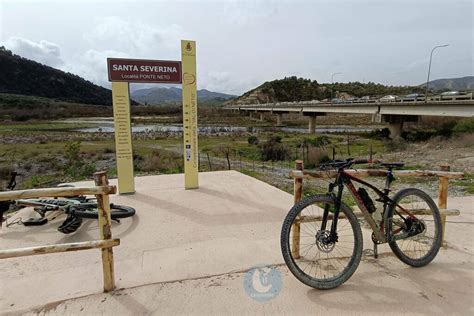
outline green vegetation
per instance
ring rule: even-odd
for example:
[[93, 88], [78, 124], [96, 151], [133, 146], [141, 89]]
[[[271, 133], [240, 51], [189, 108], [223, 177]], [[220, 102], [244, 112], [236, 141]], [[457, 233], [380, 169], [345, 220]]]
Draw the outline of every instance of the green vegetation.
[[452, 130], [457, 133], [470, 133], [474, 132], [474, 118], [470, 117], [472, 118], [467, 118], [462, 120], [458, 122], [453, 126]]
[[259, 141], [258, 137], [254, 135], [250, 136], [248, 138], [248, 143], [251, 145], [258, 145]]
[[273, 136], [269, 138], [266, 142], [261, 145], [261, 159], [264, 161], [269, 161], [269, 160], [273, 161], [286, 160], [290, 156], [290, 152], [286, 146], [281, 143], [282, 137], [277, 135], [278, 136]]
[[102, 105], [111, 105], [112, 102], [111, 91], [99, 86], [76, 75], [62, 71], [16, 55], [4, 47], [0, 47], [0, 79], [0, 93], [6, 93], [39, 96], [78, 103]]
[[474, 174], [472, 173], [465, 172], [464, 174], [464, 178], [463, 179], [455, 180], [450, 181], [450, 184], [453, 185], [462, 187], [465, 191], [466, 193], [470, 194], [474, 194]]
[[424, 88], [417, 86], [386, 86], [381, 84], [377, 84], [373, 82], [364, 83], [358, 82], [351, 82], [347, 83], [343, 83], [325, 84], [323, 85], [334, 92], [345, 92], [356, 97], [369, 96], [381, 96], [390, 94], [397, 95], [406, 95], [412, 93], [424, 93]]
[[66, 144], [64, 152], [65, 154], [64, 174], [72, 180], [79, 180], [84, 179], [88, 177], [96, 171], [96, 168], [94, 164], [85, 162], [84, 158], [80, 151], [81, 143], [80, 141], [73, 141]]
[[299, 101], [321, 100], [335, 97], [337, 92], [342, 93], [347, 93], [355, 97], [370, 96], [381, 96], [390, 94], [403, 95], [414, 93], [420, 93], [424, 92], [424, 88], [417, 86], [387, 86], [371, 82], [365, 83], [356, 82], [342, 83], [331, 83], [321, 84], [314, 80], [300, 78], [293, 76], [277, 80], [269, 81], [245, 93], [231, 102], [235, 103], [250, 103], [254, 102], [263, 103]]

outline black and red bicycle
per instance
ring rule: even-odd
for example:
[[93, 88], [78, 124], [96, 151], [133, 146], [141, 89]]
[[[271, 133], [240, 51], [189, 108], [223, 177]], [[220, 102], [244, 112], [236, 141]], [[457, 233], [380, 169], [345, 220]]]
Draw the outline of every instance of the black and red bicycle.
[[[281, 248], [284, 259], [289, 269], [300, 281], [309, 286], [320, 289], [329, 289], [337, 287], [349, 279], [358, 267], [362, 255], [363, 241], [361, 226], [351, 207], [343, 202], [343, 191], [346, 186], [372, 232], [375, 256], [378, 244], [388, 243], [395, 255], [403, 262], [414, 267], [420, 267], [426, 265], [434, 259], [441, 245], [442, 231], [440, 214], [436, 205], [429, 195], [419, 189], [413, 188], [402, 189], [393, 196], [389, 197], [391, 183], [395, 180], [392, 170], [397, 167], [402, 167], [404, 163], [380, 163], [387, 168], [385, 187], [381, 190], [373, 185], [350, 174], [346, 170], [357, 164], [367, 164], [368, 160], [347, 159], [343, 161], [333, 161], [321, 165], [320, 170], [338, 170], [335, 180], [329, 184], [328, 194], [322, 195], [313, 195], [302, 200], [290, 210], [284, 221], [281, 233]], [[365, 188], [366, 187], [377, 196], [374, 202]], [[360, 184], [358, 190], [353, 182]]]

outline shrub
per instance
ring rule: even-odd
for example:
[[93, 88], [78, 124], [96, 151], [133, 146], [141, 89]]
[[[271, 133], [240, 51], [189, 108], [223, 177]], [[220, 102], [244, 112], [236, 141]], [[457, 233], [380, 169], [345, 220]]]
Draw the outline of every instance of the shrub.
[[313, 168], [317, 166], [322, 163], [326, 162], [330, 160], [328, 153], [324, 150], [320, 148], [318, 148], [312, 147], [308, 149], [308, 151], [306, 159], [305, 164], [307, 168]]
[[468, 118], [460, 121], [454, 125], [453, 130], [454, 132], [459, 133], [474, 132], [474, 118]]
[[325, 135], [321, 135], [323, 136], [319, 136], [312, 138], [304, 138], [303, 142], [303, 146], [304, 145], [308, 146], [309, 145], [317, 147], [324, 147], [332, 143], [329, 137]]
[[258, 137], [253, 135], [251, 136], [249, 136], [248, 139], [248, 143], [251, 145], [258, 145], [259, 141]]
[[162, 150], [153, 150], [153, 152], [143, 158], [143, 160], [140, 165], [140, 170], [147, 172], [172, 173], [179, 173], [183, 171], [183, 157], [179, 154], [166, 151]]
[[272, 160], [272, 161], [277, 160], [284, 160], [290, 155], [289, 152], [288, 148], [287, 148], [282, 144], [281, 143], [281, 137], [279, 136], [274, 136], [261, 145], [261, 159], [265, 161]]
[[66, 175], [74, 180], [78, 180], [89, 177], [94, 173], [96, 168], [95, 164], [92, 164], [85, 162], [80, 152], [81, 141], [73, 141], [65, 144], [65, 155], [66, 161], [64, 167], [64, 171], [65, 175]]
[[384, 129], [379, 129], [371, 131], [368, 136], [369, 138], [380, 139], [389, 139], [390, 135], [390, 130], [387, 128], [382, 128]]

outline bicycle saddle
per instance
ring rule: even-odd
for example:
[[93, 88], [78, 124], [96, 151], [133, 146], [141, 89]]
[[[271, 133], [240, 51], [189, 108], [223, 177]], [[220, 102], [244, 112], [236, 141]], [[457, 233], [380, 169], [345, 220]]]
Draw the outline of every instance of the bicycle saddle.
[[400, 162], [386, 162], [384, 163], [385, 162], [381, 163], [381, 167], [382, 166], [390, 168], [403, 167], [404, 165], [404, 163]]

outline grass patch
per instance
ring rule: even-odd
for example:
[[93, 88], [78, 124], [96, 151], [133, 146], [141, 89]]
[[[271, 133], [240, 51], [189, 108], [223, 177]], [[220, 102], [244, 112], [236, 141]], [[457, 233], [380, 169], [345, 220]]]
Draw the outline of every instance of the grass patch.
[[452, 185], [458, 186], [463, 188], [467, 194], [474, 194], [474, 174], [465, 172], [467, 173], [464, 173], [464, 177], [463, 179], [451, 180], [450, 183]]

